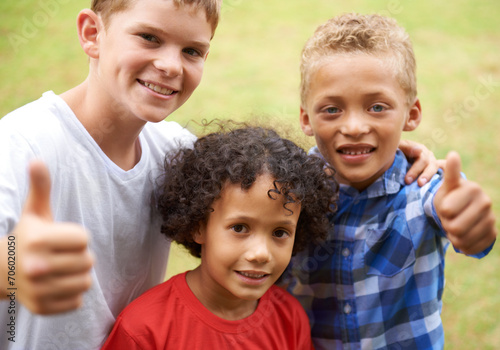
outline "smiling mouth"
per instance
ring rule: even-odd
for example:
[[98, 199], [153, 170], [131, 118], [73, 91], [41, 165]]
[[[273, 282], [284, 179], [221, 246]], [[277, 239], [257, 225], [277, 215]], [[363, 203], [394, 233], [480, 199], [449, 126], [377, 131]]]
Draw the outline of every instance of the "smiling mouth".
[[372, 147], [360, 148], [346, 148], [348, 147], [337, 150], [338, 153], [346, 155], [361, 155], [370, 153], [376, 150]]
[[256, 279], [260, 279], [269, 275], [269, 274], [260, 273], [262, 274], [255, 273], [251, 273], [243, 271], [235, 271], [239, 274], [248, 278]]
[[168, 95], [172, 95], [175, 93], [177, 93], [177, 91], [168, 89], [167, 88], [152, 84], [152, 83], [145, 82], [141, 80], [138, 80], [139, 83], [144, 86], [157, 93], [168, 96]]

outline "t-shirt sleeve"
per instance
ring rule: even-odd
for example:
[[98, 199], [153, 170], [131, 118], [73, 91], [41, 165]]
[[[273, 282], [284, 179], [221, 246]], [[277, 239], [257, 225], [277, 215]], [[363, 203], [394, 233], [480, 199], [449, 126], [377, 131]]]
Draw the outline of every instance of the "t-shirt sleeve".
[[0, 127], [0, 164], [2, 164], [0, 168], [0, 197], [2, 198], [0, 202], [0, 237], [9, 234], [14, 228], [18, 221], [28, 190], [28, 175], [27, 170], [29, 161], [37, 157], [21, 134], [14, 132], [8, 132], [3, 123]]
[[126, 328], [123, 323], [123, 319], [119, 316], [110, 334], [105, 343], [101, 349], [104, 350], [114, 350], [121, 349], [134, 350], [147, 349], [139, 344], [134, 337], [127, 332]]

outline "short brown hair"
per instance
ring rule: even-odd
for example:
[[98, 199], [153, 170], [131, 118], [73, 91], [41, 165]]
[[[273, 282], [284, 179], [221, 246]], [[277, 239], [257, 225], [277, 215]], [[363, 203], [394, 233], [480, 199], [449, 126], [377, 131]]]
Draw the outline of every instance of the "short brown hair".
[[349, 13], [331, 19], [318, 27], [313, 35], [306, 43], [302, 52], [300, 71], [301, 75], [300, 91], [302, 108], [306, 108], [306, 100], [309, 89], [311, 75], [323, 59], [338, 54], [366, 54], [389, 57], [394, 65], [396, 77], [407, 96], [408, 103], [412, 104], [417, 94], [416, 81], [416, 62], [411, 42], [406, 31], [397, 24], [396, 20], [376, 14], [364, 15]]
[[[212, 26], [212, 29], [214, 33], [218, 24], [220, 16], [220, 11], [222, 0], [172, 0], [176, 6], [181, 6], [190, 5], [194, 6], [198, 9], [203, 9], [205, 12], [207, 20]], [[91, 10], [100, 15], [103, 20], [106, 26], [110, 17], [114, 13], [126, 10], [133, 2], [139, 0], [92, 0], [91, 6]]]

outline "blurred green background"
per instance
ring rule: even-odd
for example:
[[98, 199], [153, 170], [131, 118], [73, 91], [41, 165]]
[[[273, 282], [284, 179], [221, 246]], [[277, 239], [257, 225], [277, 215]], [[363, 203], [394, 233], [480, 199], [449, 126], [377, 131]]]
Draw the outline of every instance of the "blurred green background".
[[[500, 157], [500, 119], [497, 115], [497, 104], [500, 100], [500, 3], [496, 0], [456, 0], [452, 2], [427, 0], [353, 0], [349, 1], [331, 0], [224, 0], [222, 19], [214, 38], [201, 85], [186, 105], [167, 118], [185, 124], [192, 119], [232, 118], [238, 120], [256, 118], [288, 131], [296, 141], [308, 149], [314, 141], [302, 135], [298, 126], [298, 110], [299, 57], [302, 46], [318, 25], [335, 15], [345, 12], [380, 13], [394, 17], [406, 28], [412, 39], [417, 59], [418, 87], [424, 118], [418, 129], [403, 136], [423, 143], [442, 159], [453, 148], [461, 153], [464, 171], [469, 179], [481, 183], [493, 200], [497, 218], [500, 213], [500, 189], [498, 185]], [[0, 4], [0, 116], [39, 97], [46, 89], [60, 93], [82, 82], [87, 73], [87, 59], [80, 48], [76, 34], [75, 18], [80, 9], [89, 6], [90, 0], [3, 0]], [[461, 256], [449, 250], [447, 260], [443, 313], [447, 349], [500, 349], [500, 302], [499, 285], [500, 248], [498, 244], [487, 258], [479, 261]], [[195, 266], [197, 261], [188, 257], [184, 251], [174, 246], [171, 253], [168, 276]]]

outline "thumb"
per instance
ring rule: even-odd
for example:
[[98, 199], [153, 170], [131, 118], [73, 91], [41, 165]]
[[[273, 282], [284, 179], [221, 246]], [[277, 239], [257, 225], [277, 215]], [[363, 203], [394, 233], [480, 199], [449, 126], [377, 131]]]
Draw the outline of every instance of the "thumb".
[[47, 220], [52, 220], [52, 215], [50, 205], [50, 199], [51, 183], [49, 171], [44, 163], [40, 161], [34, 161], [30, 163], [29, 167], [30, 187], [24, 209], [24, 213], [30, 213], [42, 217]]
[[461, 160], [459, 154], [453, 151], [449, 152], [446, 158], [446, 163], [444, 169], [444, 181], [442, 187], [445, 191], [445, 192], [449, 192], [458, 187], [460, 183], [461, 177]]

